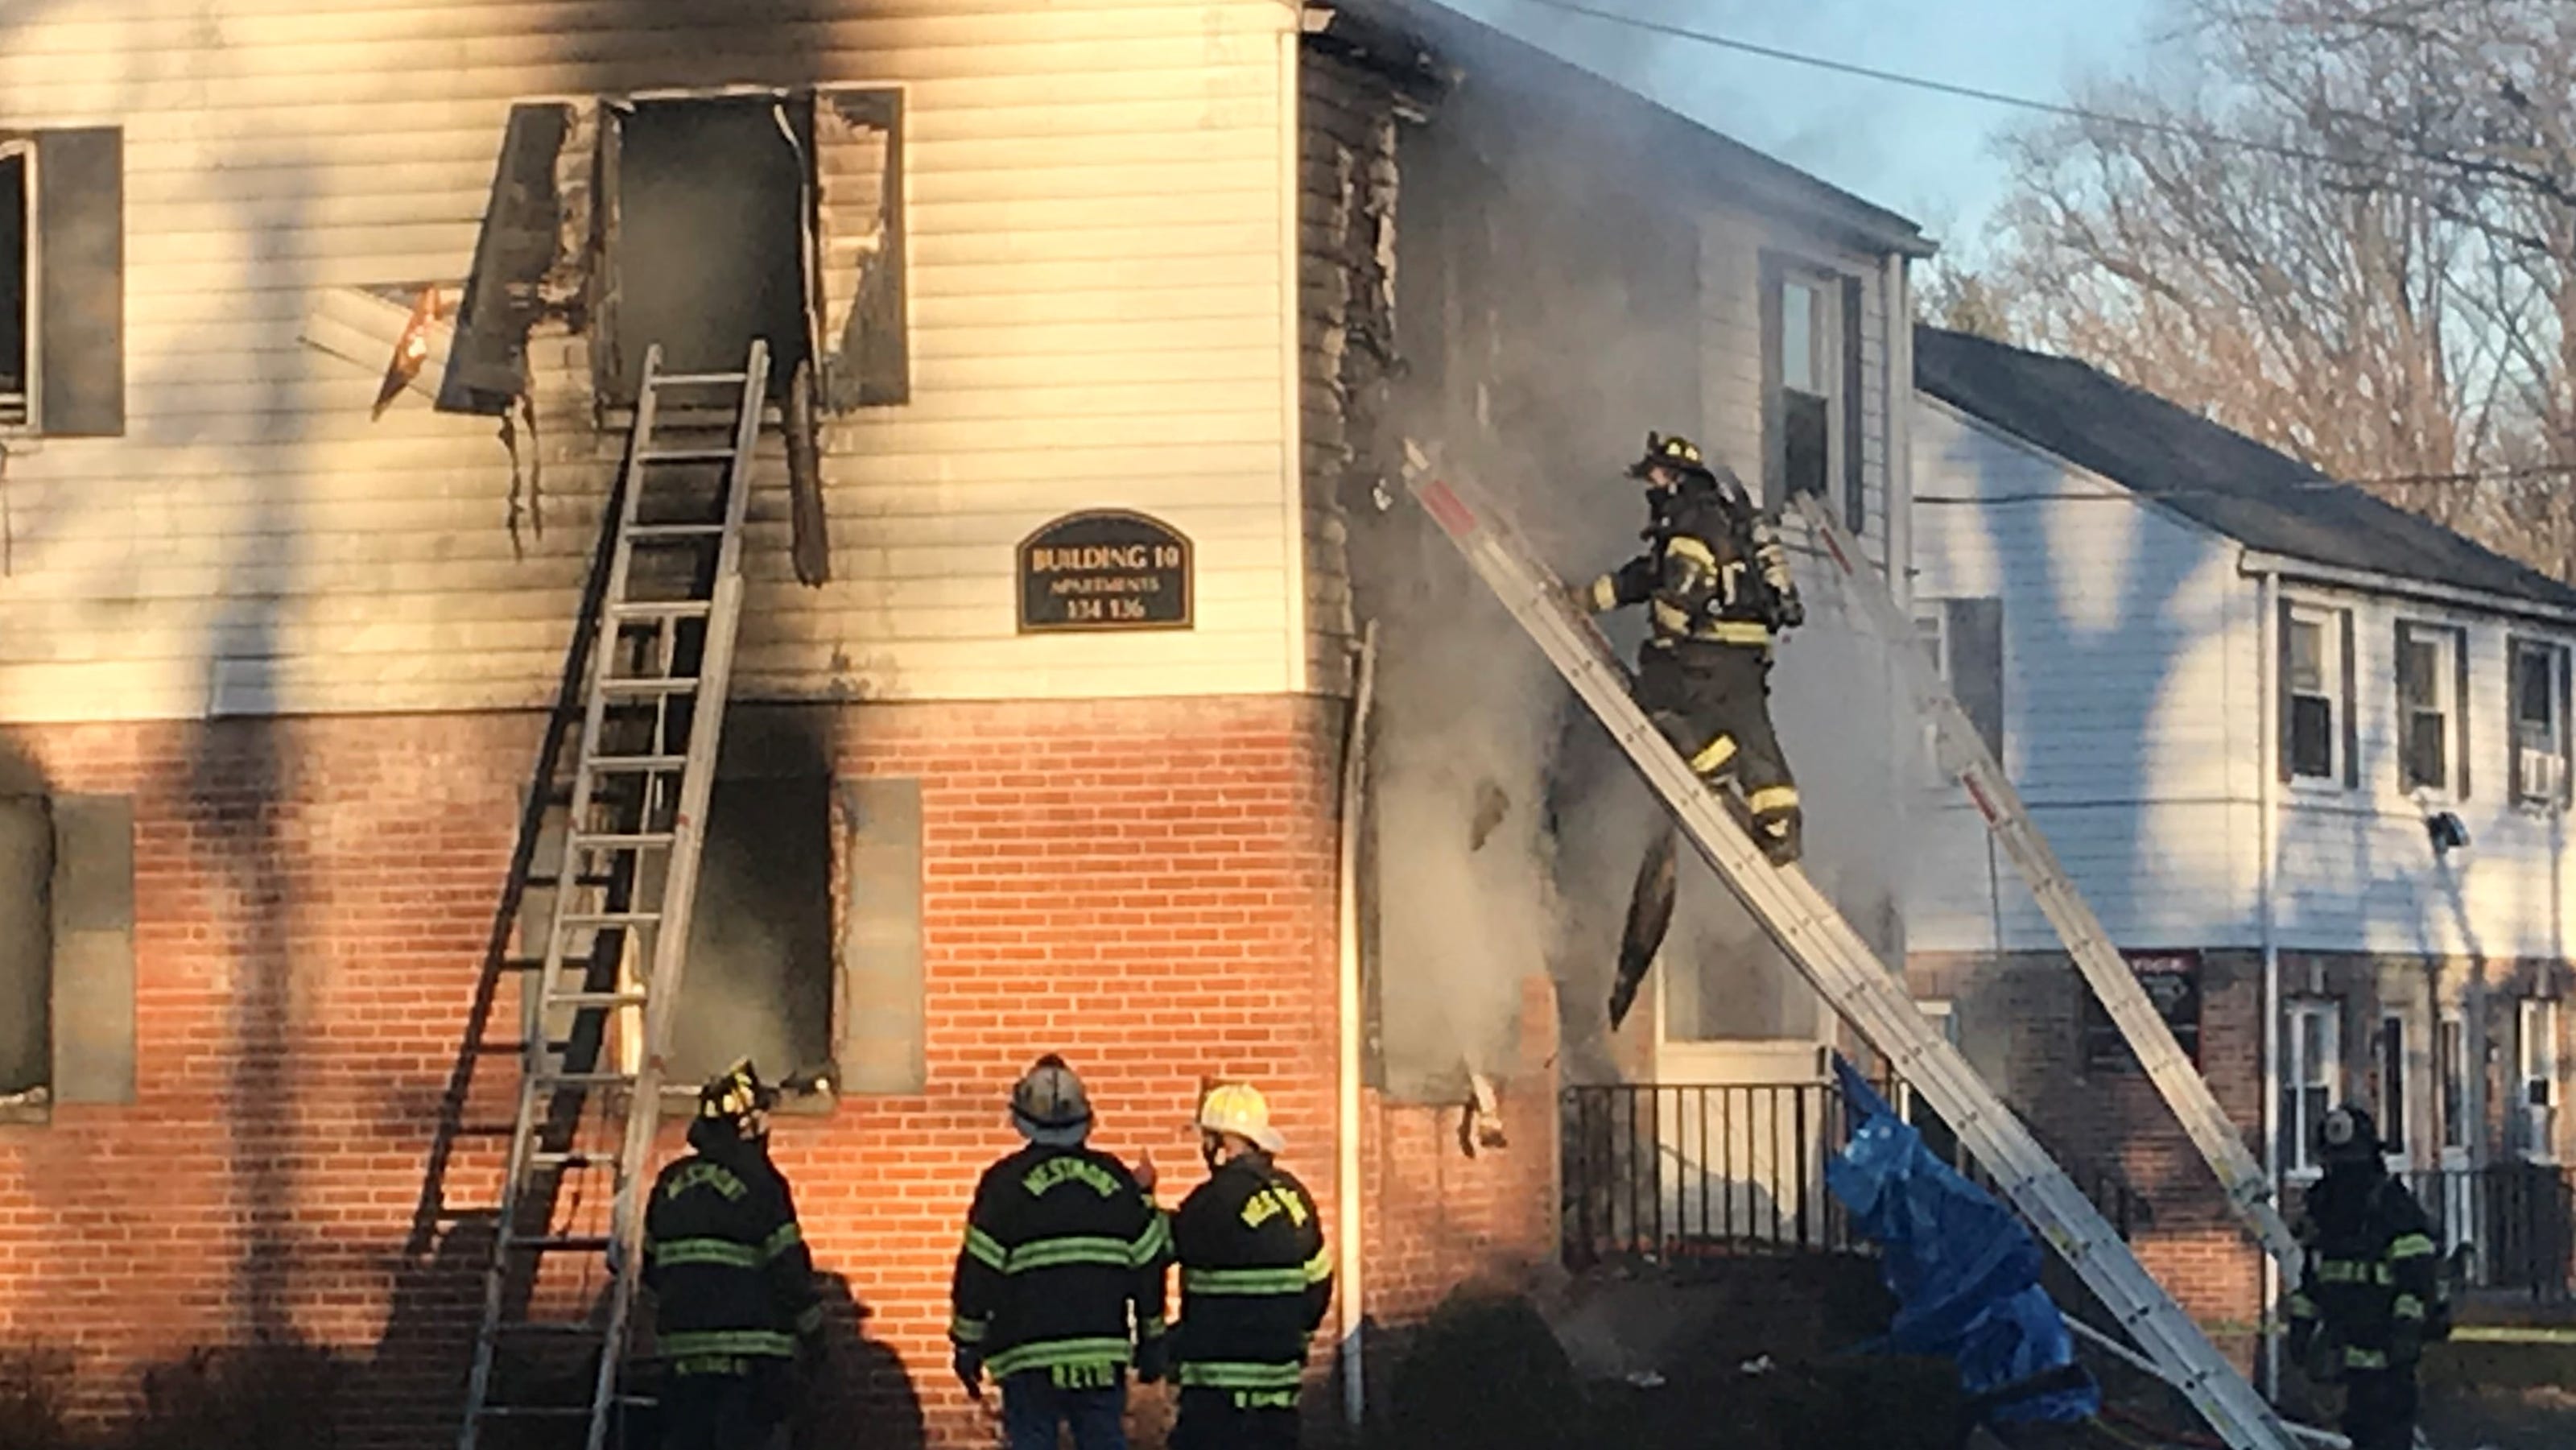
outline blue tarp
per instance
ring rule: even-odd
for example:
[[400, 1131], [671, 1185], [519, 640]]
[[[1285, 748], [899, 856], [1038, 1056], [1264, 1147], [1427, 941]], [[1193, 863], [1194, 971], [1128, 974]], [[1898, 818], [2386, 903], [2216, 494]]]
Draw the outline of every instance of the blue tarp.
[[[2056, 1307], [2038, 1282], [2043, 1252], [2013, 1211], [1945, 1164], [1839, 1054], [1834, 1066], [1850, 1116], [1850, 1141], [1825, 1167], [1828, 1186], [1850, 1211], [1856, 1231], [1881, 1248], [1882, 1276], [1899, 1307], [1884, 1345], [1895, 1353], [1950, 1358], [1957, 1366], [1962, 1388], [1991, 1422], [2076, 1422], [2091, 1418], [2100, 1408], [2100, 1388], [2074, 1361], [2073, 1342]], [[2035, 1394], [2012, 1393], [2042, 1375], [2050, 1378]]]

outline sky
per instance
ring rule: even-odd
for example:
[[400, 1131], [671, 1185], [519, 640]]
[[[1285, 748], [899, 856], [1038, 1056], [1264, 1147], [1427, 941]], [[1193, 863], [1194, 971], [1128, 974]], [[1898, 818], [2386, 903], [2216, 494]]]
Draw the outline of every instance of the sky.
[[[1614, 79], [1747, 143], [1915, 221], [1947, 249], [1968, 253], [2008, 188], [2009, 178], [1993, 143], [1999, 132], [2025, 117], [2012, 110], [1728, 51], [1549, 8], [1536, 0], [1449, 0], [1456, 8]], [[1882, 69], [2048, 101], [2063, 101], [2086, 74], [2126, 71], [2141, 60], [2151, 30], [2170, 21], [2164, 0], [1581, 0], [1585, 5]]]

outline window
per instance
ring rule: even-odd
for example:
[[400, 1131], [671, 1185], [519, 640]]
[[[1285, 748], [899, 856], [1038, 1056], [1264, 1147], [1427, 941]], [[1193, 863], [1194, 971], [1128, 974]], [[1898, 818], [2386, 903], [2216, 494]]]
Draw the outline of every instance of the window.
[[2464, 798], [2467, 794], [2465, 695], [2466, 656], [2464, 630], [2401, 621], [2396, 628], [2396, 663], [2398, 751], [2401, 790], [2447, 792]]
[[1858, 534], [1868, 521], [1861, 443], [1861, 360], [1862, 291], [1858, 280], [1766, 253], [1763, 259], [1763, 309], [1766, 386], [1766, 498], [1780, 503], [1801, 492], [1829, 500], [1841, 492], [1845, 527]]
[[833, 981], [830, 784], [820, 775], [720, 777], [712, 793], [689, 937], [688, 967], [676, 1012], [670, 1065], [672, 1083], [694, 1085], [748, 1055], [773, 1082], [794, 1074], [829, 1074], [832, 1063]]
[[2470, 1128], [2468, 1101], [2468, 1084], [2470, 1080], [2470, 1058], [2465, 1023], [2459, 1016], [2445, 1014], [2441, 1019], [2438, 1028], [2441, 1071], [2441, 1140], [2443, 1149], [2450, 1153], [2463, 1153], [2470, 1147]]
[[2557, 1000], [2534, 998], [2521, 1002], [2518, 1037], [2520, 1133], [2519, 1145], [2526, 1158], [2555, 1161], [2559, 1014]]
[[35, 321], [34, 310], [35, 257], [30, 224], [33, 218], [33, 149], [27, 142], [0, 142], [0, 426], [24, 425], [31, 417], [32, 376], [30, 366]]
[[2290, 1003], [2285, 1026], [2279, 1120], [2280, 1160], [2288, 1174], [2307, 1175], [2319, 1172], [2314, 1139], [2316, 1129], [2341, 1096], [2340, 1003], [2313, 1000]]
[[62, 437], [113, 436], [124, 432], [122, 132], [102, 128], [0, 135], [0, 428]]
[[2349, 611], [2285, 601], [2280, 619], [2280, 775], [2285, 781], [2356, 785], [2356, 748], [2351, 689], [2353, 653], [2352, 621]]
[[2382, 1140], [2390, 1146], [2391, 1157], [2403, 1157], [2408, 1150], [2407, 1115], [2407, 1037], [2404, 1017], [2393, 1014], [2383, 1015], [2377, 1042], [2375, 1115]]
[[130, 802], [121, 797], [0, 795], [0, 1123], [45, 1121], [53, 1103], [121, 1103], [133, 1101], [135, 1082], [132, 831]]
[[[2189, 1062], [2200, 1065], [2203, 966], [2197, 951], [2166, 952], [2124, 951], [2122, 958]], [[2082, 1069], [2086, 1074], [2132, 1072], [2141, 1068], [2133, 1048], [2096, 993], [2088, 987], [2081, 994]]]
[[2569, 656], [2566, 646], [2518, 638], [2511, 641], [2510, 707], [2513, 793], [2517, 805], [2560, 808], [2570, 803]]
[[[1996, 597], [1917, 602], [1918, 641], [1932, 670], [1956, 699], [1987, 749], [2001, 764], [2004, 742], [2004, 672], [2002, 601]], [[1946, 784], [1929, 722], [1925, 723], [1926, 748], [1934, 784]]]

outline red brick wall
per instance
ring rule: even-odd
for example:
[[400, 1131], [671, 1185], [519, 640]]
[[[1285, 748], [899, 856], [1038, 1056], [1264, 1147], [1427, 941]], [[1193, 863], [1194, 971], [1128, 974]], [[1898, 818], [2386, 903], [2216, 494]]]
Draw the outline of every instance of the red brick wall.
[[[356, 1438], [385, 1445], [437, 1445], [453, 1434], [462, 1280], [406, 1265], [404, 1242], [539, 731], [534, 717], [451, 717], [30, 729], [7, 738], [59, 790], [135, 797], [140, 1101], [124, 1107], [59, 1107], [50, 1126], [0, 1128], [0, 1339], [74, 1350], [84, 1406], [98, 1413], [130, 1401], [140, 1369], [212, 1343], [304, 1342], [368, 1362], [349, 1412]], [[1037, 1052], [1061, 1050], [1090, 1081], [1110, 1151], [1155, 1153], [1171, 1203], [1199, 1177], [1188, 1120], [1202, 1076], [1247, 1076], [1264, 1087], [1291, 1145], [1285, 1159], [1329, 1208], [1333, 1195], [1335, 712], [1324, 702], [1276, 699], [854, 707], [836, 718], [842, 770], [924, 780], [929, 1090], [918, 1096], [844, 1099], [827, 1117], [781, 1117], [776, 1138], [823, 1268], [846, 1275], [866, 1311], [867, 1363], [889, 1391], [908, 1379], [938, 1443], [981, 1435], [945, 1367], [946, 1274], [974, 1173], [1015, 1144], [1001, 1115], [1008, 1084]], [[1553, 1158], [1532, 1131], [1516, 1138], [1509, 1163]]]
[[[2063, 954], [2023, 953], [2003, 956], [1917, 956], [1908, 966], [1916, 995], [1953, 1001], [1965, 1054], [2072, 1172], [2111, 1174], [2145, 1199], [2153, 1221], [2132, 1236], [2141, 1259], [2186, 1309], [2240, 1355], [2251, 1345], [2242, 1333], [2260, 1316], [2262, 1255], [2234, 1226], [2215, 1180], [2152, 1085], [2138, 1071], [2087, 1073], [2082, 1060], [2082, 1007], [2089, 990]], [[2203, 955], [2200, 1065], [2220, 1103], [2259, 1152], [2261, 1053], [2260, 960], [2254, 954], [2213, 952]]]

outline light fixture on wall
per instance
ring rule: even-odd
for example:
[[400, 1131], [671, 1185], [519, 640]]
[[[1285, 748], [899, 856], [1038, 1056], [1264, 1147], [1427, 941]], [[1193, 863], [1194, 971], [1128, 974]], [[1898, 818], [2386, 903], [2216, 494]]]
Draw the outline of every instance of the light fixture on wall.
[[2456, 849], [2465, 849], [2470, 845], [2470, 839], [2465, 826], [2456, 814], [2448, 811], [2441, 811], [2428, 816], [2427, 827], [2433, 848], [2438, 856], [2443, 856]]

